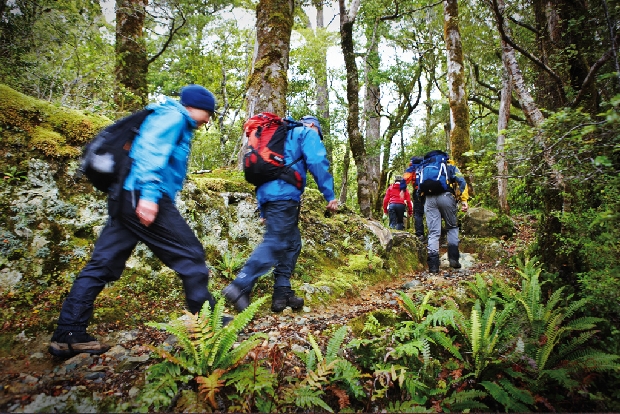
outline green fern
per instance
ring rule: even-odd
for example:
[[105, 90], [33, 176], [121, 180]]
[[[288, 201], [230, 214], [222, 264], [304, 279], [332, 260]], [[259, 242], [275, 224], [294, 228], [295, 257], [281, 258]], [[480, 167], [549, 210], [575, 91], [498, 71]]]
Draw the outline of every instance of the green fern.
[[506, 412], [531, 412], [534, 407], [534, 399], [529, 391], [517, 388], [510, 381], [504, 380], [500, 380], [499, 382], [483, 381], [480, 383], [488, 392], [490, 397], [503, 406]]
[[502, 309], [498, 312], [497, 308], [494, 301], [489, 299], [486, 304], [483, 311], [479, 300], [476, 301], [468, 319], [464, 315], [460, 314], [459, 319], [459, 328], [469, 343], [473, 360], [474, 378], [481, 378], [482, 372], [490, 363], [501, 364], [498, 358], [498, 344], [501, 337], [502, 331], [513, 311], [514, 303], [509, 303]]
[[325, 387], [330, 385], [337, 384], [343, 385], [346, 391], [355, 397], [360, 397], [364, 396], [363, 388], [360, 384], [360, 380], [362, 375], [358, 368], [345, 359], [339, 356], [342, 350], [344, 340], [348, 331], [348, 326], [342, 326], [332, 334], [328, 342], [325, 353], [323, 353], [315, 338], [309, 333], [308, 340], [312, 348], [308, 353], [303, 353], [297, 352], [296, 355], [306, 363], [306, 376], [299, 385], [320, 392], [311, 395], [320, 395]]
[[295, 405], [302, 409], [311, 409], [319, 407], [331, 413], [334, 412], [331, 407], [324, 402], [322, 398], [324, 394], [321, 390], [317, 390], [307, 385], [299, 387], [295, 391]]
[[[220, 299], [212, 310], [207, 301], [199, 313], [195, 315], [187, 312], [184, 318], [175, 320], [169, 323], [149, 323], [150, 326], [165, 330], [177, 337], [179, 350], [173, 354], [160, 347], [149, 347], [153, 352], [159, 355], [164, 361], [149, 368], [148, 378], [154, 379], [152, 383], [147, 384], [147, 393], [158, 409], [168, 397], [172, 398], [177, 391], [173, 384], [186, 383], [193, 377], [198, 382], [202, 393], [215, 409], [214, 395], [223, 387], [222, 375], [235, 368], [252, 349], [268, 337], [264, 334], [254, 334], [234, 348], [239, 333], [250, 321], [267, 298], [263, 297], [254, 302], [225, 327], [221, 326], [224, 308], [224, 299]], [[161, 371], [166, 371], [174, 375], [161, 375]], [[158, 403], [156, 395], [164, 395]]]
[[479, 400], [484, 399], [487, 395], [485, 392], [477, 390], [466, 390], [464, 391], [455, 391], [448, 397], [441, 401], [441, 405], [451, 412], [470, 410], [481, 410], [486, 411], [488, 410], [488, 406]]

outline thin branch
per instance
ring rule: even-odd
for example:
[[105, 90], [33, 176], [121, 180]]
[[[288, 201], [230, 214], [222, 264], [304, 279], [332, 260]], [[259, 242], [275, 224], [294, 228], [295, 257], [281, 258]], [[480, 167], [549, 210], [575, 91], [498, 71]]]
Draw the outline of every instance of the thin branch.
[[582, 84], [580, 90], [578, 94], [574, 100], [570, 105], [570, 107], [575, 108], [581, 101], [586, 93], [588, 88], [594, 80], [595, 76], [598, 71], [613, 55], [613, 49], [610, 49], [591, 67], [589, 72]]
[[511, 16], [507, 16], [508, 20], [516, 24], [517, 25], [522, 27], [536, 34], [536, 35], [540, 35], [540, 32], [534, 27], [518, 20]]
[[[469, 96], [468, 99], [469, 101], [474, 102], [478, 104], [487, 109], [493, 113], [497, 115], [499, 114], [499, 110], [493, 107], [478, 97], [476, 96]], [[512, 119], [519, 122], [526, 122], [526, 120], [512, 113], [510, 115], [510, 119]]]
[[493, 86], [484, 82], [480, 77], [480, 69], [479, 65], [474, 62], [471, 62], [474, 68], [474, 74], [476, 82], [480, 85], [494, 92], [499, 95], [500, 91], [500, 90]]
[[170, 30], [167, 38], [165, 42], [159, 52], [154, 55], [147, 61], [149, 65], [154, 62], [157, 58], [163, 54], [171, 43], [174, 37], [179, 30], [184, 26], [187, 21], [184, 15], [180, 12], [182, 22], [179, 26], [175, 28], [175, 18], [173, 18], [170, 26]]
[[419, 8], [414, 9], [406, 10], [401, 13], [398, 12], [399, 6], [400, 3], [396, 2], [396, 11], [392, 14], [381, 17], [380, 20], [384, 21], [387, 20], [394, 20], [398, 18], [416, 13], [423, 10], [435, 7], [442, 4], [442, 0], [433, 3]]

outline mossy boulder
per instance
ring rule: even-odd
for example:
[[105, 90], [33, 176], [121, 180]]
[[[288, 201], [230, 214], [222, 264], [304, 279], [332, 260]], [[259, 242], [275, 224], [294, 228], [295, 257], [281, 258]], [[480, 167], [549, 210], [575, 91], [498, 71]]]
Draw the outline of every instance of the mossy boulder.
[[500, 215], [490, 210], [478, 207], [474, 207], [469, 209], [462, 221], [462, 227], [463, 233], [471, 236], [484, 237], [500, 237], [504, 236], [509, 237], [513, 235], [515, 231], [515, 226], [511, 218], [505, 215]]

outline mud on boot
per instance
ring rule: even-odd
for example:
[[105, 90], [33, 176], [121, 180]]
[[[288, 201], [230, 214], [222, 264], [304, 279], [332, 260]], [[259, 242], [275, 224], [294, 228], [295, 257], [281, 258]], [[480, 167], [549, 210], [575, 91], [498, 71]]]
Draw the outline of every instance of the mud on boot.
[[460, 257], [459, 249], [458, 246], [452, 245], [448, 245], [448, 258], [450, 267], [456, 269], [460, 269], [461, 265], [459, 261]]
[[84, 332], [61, 331], [53, 333], [48, 351], [52, 355], [63, 358], [68, 358], [83, 353], [87, 353], [93, 355], [98, 355], [107, 352], [110, 348], [110, 346], [100, 342], [94, 337]]
[[272, 296], [272, 306], [271, 308], [273, 312], [282, 312], [286, 307], [290, 307], [294, 310], [300, 310], [304, 305], [304, 299], [295, 295], [295, 292], [289, 287], [275, 287], [274, 292]]

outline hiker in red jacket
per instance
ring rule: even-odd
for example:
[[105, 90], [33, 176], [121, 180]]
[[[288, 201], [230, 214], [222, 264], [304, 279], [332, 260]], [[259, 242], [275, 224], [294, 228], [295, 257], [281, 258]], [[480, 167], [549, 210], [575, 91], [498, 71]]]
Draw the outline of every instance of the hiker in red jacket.
[[402, 176], [396, 176], [393, 184], [390, 185], [387, 190], [383, 202], [383, 207], [384, 215], [389, 214], [389, 226], [394, 229], [399, 230], [405, 230], [404, 219], [406, 212], [411, 216], [413, 212], [413, 207], [410, 195], [406, 187], [401, 197], [401, 188]]

